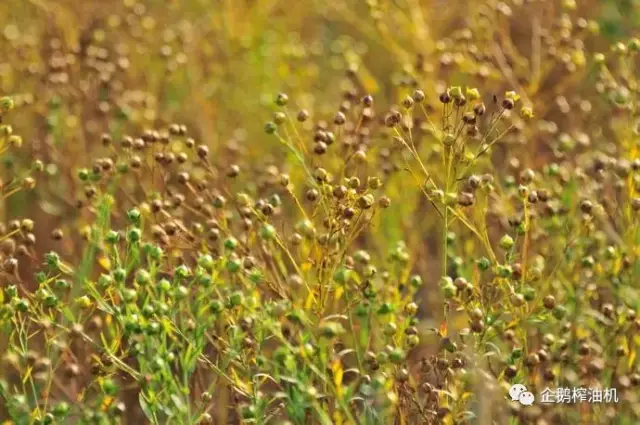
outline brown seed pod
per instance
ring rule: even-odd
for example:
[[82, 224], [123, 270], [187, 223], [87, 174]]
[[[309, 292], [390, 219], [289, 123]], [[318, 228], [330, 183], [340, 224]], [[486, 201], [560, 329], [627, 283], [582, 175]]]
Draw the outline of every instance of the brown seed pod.
[[58, 241], [62, 239], [63, 237], [63, 232], [61, 229], [57, 228], [53, 230], [51, 234], [51, 238], [56, 241]]

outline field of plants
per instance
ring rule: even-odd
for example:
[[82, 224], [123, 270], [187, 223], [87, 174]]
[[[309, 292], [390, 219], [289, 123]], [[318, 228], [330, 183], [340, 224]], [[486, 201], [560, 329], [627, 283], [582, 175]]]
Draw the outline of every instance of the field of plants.
[[640, 418], [640, 1], [632, 0], [4, 0], [0, 2], [0, 425], [433, 425], [638, 425]]

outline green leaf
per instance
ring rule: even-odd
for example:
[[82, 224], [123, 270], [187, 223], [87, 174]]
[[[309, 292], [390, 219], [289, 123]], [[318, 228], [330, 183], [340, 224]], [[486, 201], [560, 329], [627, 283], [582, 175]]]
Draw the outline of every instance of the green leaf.
[[172, 393], [170, 397], [177, 409], [182, 413], [186, 412], [187, 410], [185, 405], [181, 399], [177, 395], [173, 394]]
[[324, 409], [322, 409], [320, 405], [318, 403], [314, 403], [314, 409], [315, 409], [318, 416], [319, 422], [320, 420], [321, 425], [333, 425], [332, 421]]
[[141, 393], [143, 392], [139, 393], [139, 402], [141, 409], [147, 418], [148, 419], [153, 423], [154, 423], [154, 416], [149, 405], [148, 404], [146, 399], [143, 393]]

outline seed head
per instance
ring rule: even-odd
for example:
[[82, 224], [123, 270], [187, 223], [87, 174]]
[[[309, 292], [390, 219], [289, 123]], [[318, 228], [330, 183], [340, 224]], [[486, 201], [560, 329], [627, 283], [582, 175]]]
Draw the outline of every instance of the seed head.
[[515, 243], [515, 242], [512, 237], [506, 234], [499, 240], [499, 245], [502, 249], [507, 250], [511, 249]]
[[205, 145], [198, 145], [197, 150], [197, 154], [199, 158], [204, 159], [208, 156], [209, 152], [209, 150], [207, 146]]
[[425, 99], [425, 95], [423, 91], [419, 89], [418, 89], [416, 90], [415, 90], [412, 96], [413, 101], [416, 103], [420, 103], [424, 101]]
[[8, 112], [14, 109], [15, 104], [12, 98], [5, 96], [0, 98], [0, 114], [3, 114]]
[[275, 104], [282, 107], [287, 105], [288, 101], [289, 100], [287, 95], [284, 93], [279, 93], [276, 97]]
[[368, 194], [364, 195], [358, 199], [357, 204], [360, 209], [368, 209], [372, 207], [374, 202], [374, 198], [372, 194]]
[[227, 171], [227, 177], [232, 178], [234, 178], [238, 176], [240, 172], [240, 168], [238, 165], [234, 164], [232, 164]]
[[478, 103], [474, 105], [473, 108], [474, 113], [478, 116], [480, 116], [484, 115], [486, 111], [486, 107], [484, 103]]
[[379, 198], [378, 203], [379, 206], [384, 209], [388, 208], [391, 204], [391, 200], [387, 196], [383, 196]]
[[309, 113], [307, 110], [303, 109], [304, 110], [300, 110], [297, 115], [297, 120], [302, 123], [303, 122], [307, 121], [309, 117]]
[[511, 99], [507, 98], [502, 101], [502, 107], [507, 110], [511, 110], [514, 108], [515, 104], [515, 102]]

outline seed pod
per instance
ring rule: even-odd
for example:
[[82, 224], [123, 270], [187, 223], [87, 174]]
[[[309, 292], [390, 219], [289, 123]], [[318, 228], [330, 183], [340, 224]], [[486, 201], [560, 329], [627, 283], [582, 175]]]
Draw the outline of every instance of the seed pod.
[[465, 113], [462, 118], [463, 122], [468, 125], [475, 125], [476, 121], [476, 116], [474, 113], [468, 112], [469, 113]]
[[475, 115], [480, 116], [484, 115], [486, 112], [486, 107], [484, 103], [479, 103], [474, 105], [473, 110], [475, 114]]
[[366, 194], [358, 199], [357, 204], [360, 209], [367, 209], [371, 208], [374, 202], [374, 196], [370, 194]]
[[556, 307], [556, 302], [555, 297], [551, 296], [553, 295], [548, 295], [543, 298], [543, 304], [546, 309], [551, 310]]
[[54, 240], [58, 241], [62, 239], [63, 237], [63, 233], [61, 229], [54, 229], [51, 234], [51, 238]]
[[502, 107], [507, 110], [511, 110], [514, 108], [515, 104], [514, 100], [509, 98], [507, 98], [502, 101]]
[[299, 122], [303, 122], [307, 121], [309, 117], [309, 113], [308, 111], [303, 109], [304, 110], [300, 110], [297, 115], [297, 119]]
[[386, 196], [382, 196], [382, 197], [378, 199], [378, 205], [382, 208], [386, 209], [387, 208], [391, 205], [391, 199]]
[[275, 103], [279, 106], [286, 106], [286, 105], [288, 102], [288, 96], [284, 93], [279, 93], [276, 97]]
[[198, 145], [197, 150], [197, 154], [199, 158], [204, 159], [208, 156], [209, 152], [209, 150], [207, 146], [205, 145]]
[[319, 141], [321, 142], [316, 142], [313, 149], [314, 153], [318, 155], [322, 155], [326, 153], [327, 149], [327, 144], [323, 142]]
[[413, 101], [416, 103], [420, 103], [424, 101], [425, 97], [425, 95], [423, 91], [419, 89], [418, 89], [416, 90], [415, 90], [412, 96]]

